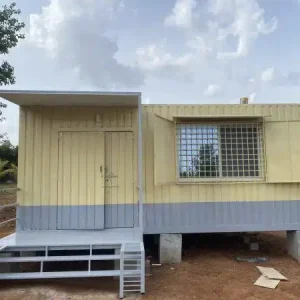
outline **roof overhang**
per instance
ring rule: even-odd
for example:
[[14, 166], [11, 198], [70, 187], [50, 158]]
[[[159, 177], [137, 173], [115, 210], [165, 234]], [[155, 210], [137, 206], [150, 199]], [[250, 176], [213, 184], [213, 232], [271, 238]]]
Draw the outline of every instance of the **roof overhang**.
[[87, 92], [79, 91], [81, 92], [69, 91], [42, 91], [8, 90], [0, 90], [0, 97], [15, 104], [22, 106], [124, 106], [137, 107], [140, 105], [141, 97], [141, 92]]

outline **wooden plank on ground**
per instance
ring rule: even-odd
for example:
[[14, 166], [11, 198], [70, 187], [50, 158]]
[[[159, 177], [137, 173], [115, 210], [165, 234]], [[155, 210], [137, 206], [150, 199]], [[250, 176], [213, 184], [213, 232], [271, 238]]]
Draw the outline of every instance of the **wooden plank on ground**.
[[257, 267], [264, 276], [270, 279], [285, 280], [289, 280], [279, 272], [273, 268], [266, 267], [262, 267], [258, 266]]
[[271, 289], [275, 289], [276, 288], [280, 281], [281, 280], [270, 279], [266, 277], [263, 275], [261, 275], [254, 284], [254, 285]]

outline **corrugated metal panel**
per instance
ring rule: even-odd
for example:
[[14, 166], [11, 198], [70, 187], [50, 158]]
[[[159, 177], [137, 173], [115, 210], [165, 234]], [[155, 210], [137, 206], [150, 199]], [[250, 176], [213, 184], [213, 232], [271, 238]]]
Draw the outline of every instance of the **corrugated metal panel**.
[[[165, 184], [176, 183], [176, 168], [172, 167], [176, 165], [175, 140], [175, 128], [174, 123], [166, 119], [156, 116], [155, 115], [154, 125], [155, 123], [154, 138], [154, 176], [156, 185]], [[164, 168], [161, 166], [169, 166]]]
[[[159, 186], [154, 184], [154, 153], [153, 148], [154, 138], [154, 128], [153, 115], [157, 114], [172, 121], [173, 115], [223, 115], [233, 115], [235, 114], [267, 116], [265, 122], [271, 124], [277, 124], [277, 121], [281, 124], [289, 120], [291, 125], [300, 119], [300, 106], [298, 105], [229, 105], [212, 105], [196, 106], [192, 105], [188, 106], [182, 105], [150, 105], [143, 108], [143, 144], [144, 153], [143, 153], [145, 181], [145, 204], [158, 203], [203, 202], [211, 202], [215, 201], [222, 202], [239, 201], [237, 202], [250, 201], [268, 201], [299, 200], [300, 190], [300, 184], [296, 182], [294, 183], [248, 183], [204, 184], [171, 184], [164, 186]], [[160, 168], [167, 168], [164, 164]], [[293, 135], [297, 134], [295, 128]], [[295, 151], [296, 147], [292, 146]], [[173, 148], [173, 145], [168, 146]]]
[[289, 127], [287, 122], [281, 122], [277, 123], [275, 122], [265, 123], [265, 139], [266, 151], [267, 171], [266, 173], [268, 182], [293, 182], [290, 145]]
[[158, 114], [171, 120], [173, 116], [180, 115], [187, 115], [194, 116], [209, 115], [213, 116], [228, 115], [232, 116], [236, 115], [255, 116], [266, 116], [268, 121], [300, 121], [300, 104], [285, 104], [287, 105], [279, 104], [254, 104], [244, 105], [246, 104], [238, 105], [226, 105], [228, 104], [220, 105], [209, 105], [203, 104], [205, 105], [147, 105], [143, 106], [144, 112], [151, 112], [153, 111]]
[[[134, 188], [133, 165], [133, 134], [130, 132], [107, 132], [105, 135], [105, 228], [120, 227], [133, 227], [134, 223]], [[123, 209], [121, 205], [128, 204]]]
[[168, 233], [189, 233], [212, 232], [236, 232], [259, 231], [290, 230], [300, 230], [300, 201], [258, 201], [256, 202], [232, 202], [182, 203], [157, 204], [153, 205], [147, 203], [144, 208], [145, 220], [144, 218], [145, 233], [149, 234]]
[[291, 122], [287, 121], [288, 122], [267, 122], [265, 127], [266, 145], [267, 173], [267, 182], [300, 182], [300, 171], [298, 167], [298, 163], [300, 160], [300, 122], [295, 121]]
[[300, 122], [290, 122], [289, 125], [289, 137], [290, 137], [289, 141], [289, 145], [291, 154], [291, 158], [292, 176], [294, 182], [300, 182], [300, 170], [299, 166], [300, 158]]
[[[104, 132], [61, 132], [59, 135], [59, 159], [58, 182], [58, 229], [99, 229], [104, 228], [104, 178], [103, 174], [104, 162]], [[91, 161], [87, 163], [88, 156]]]
[[[50, 108], [34, 107], [21, 109], [20, 118], [19, 186], [21, 190], [19, 197], [20, 204], [28, 207], [30, 211], [26, 210], [24, 219], [29, 220], [25, 228], [30, 229], [37, 228], [52, 229], [56, 221], [56, 210], [46, 208], [46, 206], [53, 208], [57, 205], [58, 131], [84, 131], [97, 130], [104, 131], [133, 130], [135, 136], [137, 132], [136, 128], [137, 110], [126, 108], [83, 107], [65, 108]], [[153, 114], [155, 113], [170, 120], [176, 115], [234, 115], [265, 116], [265, 123], [290, 122], [290, 134], [298, 136], [298, 123], [300, 119], [300, 105], [292, 105], [181, 105], [167, 106], [156, 105], [143, 107], [143, 117], [144, 181], [145, 201], [149, 207], [155, 209], [156, 204], [162, 203], [169, 204], [174, 203], [207, 202], [248, 202], [263, 201], [270, 202], [274, 201], [278, 202], [292, 200], [299, 200], [300, 188], [299, 183], [269, 183], [215, 184], [172, 184], [160, 186], [154, 186], [154, 131]], [[298, 138], [290, 141], [291, 146], [296, 152], [292, 156], [292, 175], [298, 177], [298, 170], [293, 157], [298, 157]], [[134, 144], [134, 182], [137, 183], [136, 166], [136, 138]], [[151, 216], [151, 224], [159, 223], [159, 217], [147, 215], [148, 221]], [[282, 210], [294, 213], [292, 205], [285, 206], [281, 205]], [[134, 203], [137, 203], [136, 188], [134, 188]], [[42, 130], [35, 130], [36, 124], [41, 124]], [[174, 208], [170, 208], [170, 219], [177, 214], [171, 214]], [[39, 220], [33, 217], [33, 215], [40, 215]], [[42, 149], [42, 155], [35, 154]], [[291, 128], [295, 122], [295, 127]]]
[[[57, 209], [58, 201], [57, 196], [58, 192], [57, 187], [58, 163], [58, 132], [95, 131], [95, 132], [118, 131], [131, 131], [134, 136], [137, 134], [137, 108], [120, 107], [116, 108], [108, 107], [26, 107], [20, 109], [19, 170], [18, 186], [21, 190], [18, 195], [18, 199], [21, 206], [27, 206], [26, 212], [26, 216], [22, 212], [19, 222], [22, 226], [22, 219], [27, 220], [24, 229], [53, 229], [57, 221]], [[134, 139], [133, 153], [134, 157], [133, 179], [136, 187], [137, 181], [137, 167], [136, 163], [137, 153], [137, 139]], [[137, 189], [134, 187], [134, 203], [137, 204]], [[87, 154], [87, 164], [93, 164], [91, 157]], [[137, 214], [137, 207], [131, 207], [130, 210]], [[91, 198], [87, 197], [86, 202], [91, 201]], [[86, 163], [81, 160], [81, 164]]]

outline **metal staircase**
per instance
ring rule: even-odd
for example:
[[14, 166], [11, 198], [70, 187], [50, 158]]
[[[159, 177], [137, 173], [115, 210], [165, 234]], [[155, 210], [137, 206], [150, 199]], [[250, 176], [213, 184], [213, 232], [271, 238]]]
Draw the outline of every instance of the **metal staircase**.
[[145, 292], [145, 257], [144, 246], [142, 242], [140, 243], [130, 243], [122, 244], [120, 255], [120, 298], [124, 298], [124, 295], [128, 293], [138, 292], [144, 294]]
[[[131, 292], [136, 292], [145, 293], [145, 260], [144, 247], [142, 242], [134, 243], [111, 244], [101, 245], [85, 245], [53, 246], [49, 245], [45, 246], [20, 247], [16, 246], [12, 247], [0, 247], [0, 280], [7, 279], [35, 279], [58, 278], [100, 277], [119, 277], [120, 281], [120, 298], [124, 298], [124, 293]], [[83, 262], [85, 268], [78, 270], [50, 270], [44, 267], [46, 263], [49, 268], [49, 263], [54, 263], [56, 262]], [[110, 269], [105, 270], [94, 268], [91, 265], [96, 261], [114, 261], [118, 263]], [[20, 268], [24, 263], [35, 264], [39, 267], [33, 271], [21, 272]], [[119, 261], [120, 269], [116, 268]], [[105, 254], [111, 252], [115, 254]], [[81, 253], [79, 256], [77, 250]]]

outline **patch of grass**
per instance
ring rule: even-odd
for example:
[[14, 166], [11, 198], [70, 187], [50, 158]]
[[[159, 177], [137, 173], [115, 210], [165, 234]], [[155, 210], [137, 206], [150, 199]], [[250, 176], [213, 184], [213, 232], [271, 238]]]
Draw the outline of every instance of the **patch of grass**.
[[0, 189], [5, 188], [15, 188], [17, 185], [14, 183], [10, 184], [6, 183], [0, 183]]

